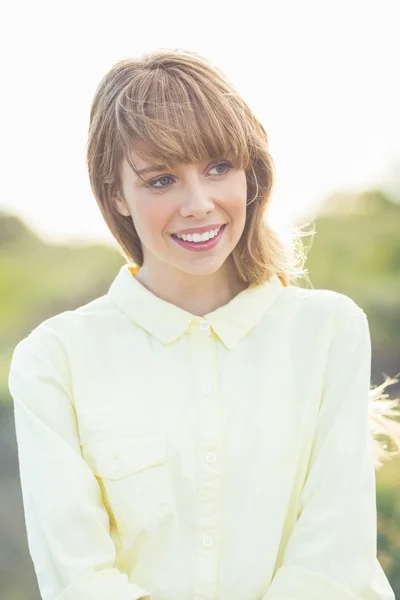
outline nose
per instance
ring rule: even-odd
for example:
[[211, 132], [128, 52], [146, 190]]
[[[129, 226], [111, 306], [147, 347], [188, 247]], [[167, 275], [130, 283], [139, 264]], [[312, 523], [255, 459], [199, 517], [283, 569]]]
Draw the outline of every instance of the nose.
[[214, 209], [214, 202], [210, 196], [210, 189], [206, 185], [202, 185], [201, 182], [196, 179], [192, 179], [184, 188], [182, 192], [182, 200], [180, 204], [180, 213], [182, 217], [192, 216], [200, 219]]

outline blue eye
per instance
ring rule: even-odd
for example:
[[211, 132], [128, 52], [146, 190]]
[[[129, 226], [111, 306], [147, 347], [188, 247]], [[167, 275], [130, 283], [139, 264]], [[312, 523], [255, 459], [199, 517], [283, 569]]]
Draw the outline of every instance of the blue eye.
[[144, 187], [152, 187], [156, 189], [167, 187], [167, 185], [156, 186], [155, 184], [158, 182], [162, 182], [164, 180], [172, 179], [172, 177], [170, 176], [163, 176], [161, 177], [156, 179], [149, 182], [147, 183], [149, 184]]
[[228, 163], [221, 163], [217, 165], [215, 165], [211, 168], [214, 169], [215, 169], [219, 167], [225, 167], [227, 170], [222, 173], [218, 173], [217, 175], [224, 175], [232, 168], [230, 164]]

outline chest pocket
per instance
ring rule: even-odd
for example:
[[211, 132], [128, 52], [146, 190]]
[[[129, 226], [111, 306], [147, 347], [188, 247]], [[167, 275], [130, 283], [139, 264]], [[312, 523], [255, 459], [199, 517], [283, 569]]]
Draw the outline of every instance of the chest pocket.
[[120, 438], [104, 439], [86, 443], [82, 448], [84, 458], [102, 485], [107, 506], [121, 535], [125, 535], [137, 532], [153, 522], [168, 517], [173, 511], [173, 497], [167, 462], [165, 433], [155, 433], [137, 434]]

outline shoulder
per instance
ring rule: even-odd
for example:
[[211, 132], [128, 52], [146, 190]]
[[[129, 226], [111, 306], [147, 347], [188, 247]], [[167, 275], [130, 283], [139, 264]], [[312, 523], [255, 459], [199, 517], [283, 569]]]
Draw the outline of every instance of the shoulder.
[[114, 324], [119, 320], [123, 319], [123, 316], [117, 307], [109, 301], [106, 294], [74, 309], [61, 312], [46, 319], [39, 323], [18, 342], [13, 351], [13, 360], [15, 356], [34, 349], [46, 347], [48, 352], [52, 353], [54, 357], [64, 358], [76, 348], [83, 347], [90, 341], [91, 345], [96, 344], [96, 339], [100, 342], [107, 339]]
[[343, 324], [359, 317], [366, 318], [366, 314], [361, 305], [348, 295], [329, 289], [321, 289], [300, 287], [295, 285], [290, 285], [283, 289], [280, 298], [282, 304], [286, 311], [295, 313], [299, 319], [308, 319], [315, 320], [330, 321], [334, 329], [339, 327]]

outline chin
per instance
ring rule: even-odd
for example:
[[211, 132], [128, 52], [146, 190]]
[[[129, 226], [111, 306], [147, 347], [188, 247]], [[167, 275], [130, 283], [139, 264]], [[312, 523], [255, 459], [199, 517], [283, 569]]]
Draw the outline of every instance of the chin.
[[214, 260], [209, 259], [209, 261], [203, 260], [194, 261], [190, 264], [181, 264], [175, 266], [181, 271], [191, 275], [204, 276], [211, 275], [217, 272], [224, 266], [225, 260], [221, 261], [214, 258]]

